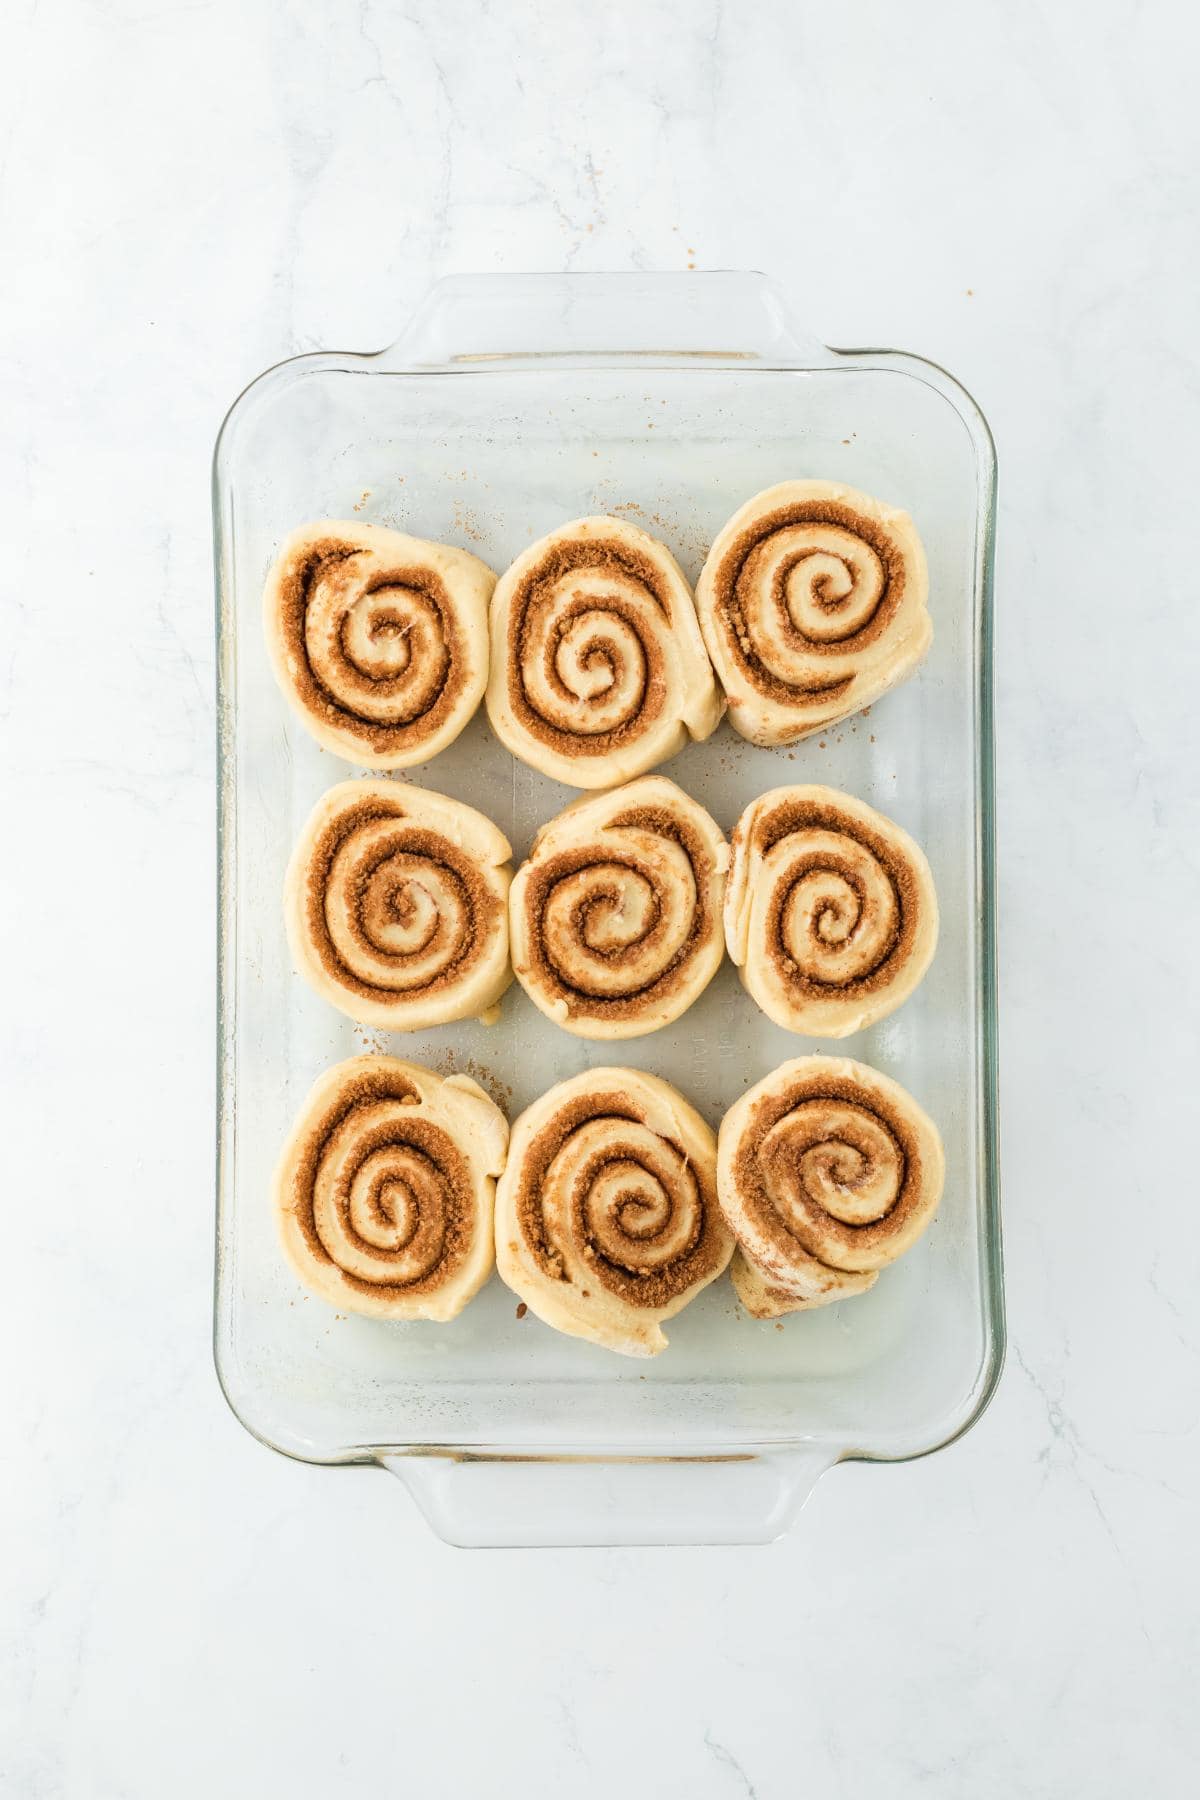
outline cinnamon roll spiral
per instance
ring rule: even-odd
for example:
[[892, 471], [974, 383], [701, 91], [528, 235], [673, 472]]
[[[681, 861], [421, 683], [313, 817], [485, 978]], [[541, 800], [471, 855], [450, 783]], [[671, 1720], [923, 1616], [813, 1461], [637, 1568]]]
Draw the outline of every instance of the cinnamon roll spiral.
[[528, 859], [517, 872], [509, 898], [513, 969], [519, 982], [542, 1012], [576, 1036], [617, 1040], [654, 1031], [676, 1019], [708, 985], [724, 956], [721, 913], [729, 849], [717, 825], [699, 804], [663, 776], [646, 776], [605, 795], [578, 800], [539, 832]]
[[472, 1016], [486, 1017], [509, 984], [507, 901], [511, 872], [509, 843], [482, 814], [453, 799], [399, 782], [376, 779], [343, 782], [326, 792], [317, 804], [295, 848], [285, 880], [285, 920], [294, 960], [313, 987], [342, 1012], [359, 1022], [410, 1032]]
[[595, 1068], [557, 1085], [520, 1116], [513, 1127], [509, 1156], [496, 1193], [496, 1264], [503, 1279], [542, 1321], [560, 1331], [634, 1357], [658, 1354], [668, 1343], [661, 1326], [726, 1268], [734, 1243], [716, 1200], [714, 1135], [693, 1108], [665, 1081], [627, 1068]]
[[772, 790], [750, 804], [735, 827], [724, 917], [727, 947], [748, 992], [773, 1021], [788, 1030], [812, 1036], [842, 1038], [891, 1013], [916, 989], [932, 959], [937, 942], [938, 910], [932, 875], [923, 852], [901, 827], [852, 796], [824, 786], [789, 786]]
[[909, 515], [839, 483], [794, 480], [768, 489], [743, 504], [718, 534], [697, 583], [696, 600], [704, 640], [728, 700], [731, 724], [747, 739], [763, 746], [791, 743], [857, 711], [913, 673], [932, 641], [926, 562], [922, 545]]
[[882, 1269], [914, 1245], [934, 1215], [943, 1186], [944, 1156], [937, 1128], [904, 1088], [872, 1068], [849, 1059], [812, 1056], [786, 1063], [749, 1090], [724, 1116], [718, 1139], [718, 1188], [723, 1212], [739, 1243], [731, 1274], [739, 1298], [754, 1316], [765, 1318], [826, 1304], [866, 1291]]
[[263, 601], [267, 648], [279, 686], [321, 745], [356, 764], [380, 770], [405, 768], [434, 756], [457, 736], [476, 709], [486, 686], [488, 663], [487, 607], [496, 579], [492, 570], [470, 553], [366, 523], [325, 521], [299, 528], [286, 540], [268, 577]]
[[690, 587], [670, 551], [646, 533], [615, 518], [595, 517], [568, 523], [528, 548], [498, 581], [491, 603], [491, 665], [486, 701], [493, 730], [512, 752], [547, 775], [578, 788], [606, 788], [626, 781], [672, 756], [691, 739], [707, 739], [724, 709], [700, 634]]
[[288, 1138], [277, 1171], [274, 1194], [277, 1221], [285, 1254], [304, 1285], [338, 1308], [377, 1317], [446, 1321], [456, 1316], [485, 1282], [493, 1265], [495, 1179], [503, 1166], [508, 1131], [504, 1116], [476, 1084], [461, 1074], [444, 1079], [422, 1066], [392, 1057], [358, 1056], [329, 1069], [315, 1084]]

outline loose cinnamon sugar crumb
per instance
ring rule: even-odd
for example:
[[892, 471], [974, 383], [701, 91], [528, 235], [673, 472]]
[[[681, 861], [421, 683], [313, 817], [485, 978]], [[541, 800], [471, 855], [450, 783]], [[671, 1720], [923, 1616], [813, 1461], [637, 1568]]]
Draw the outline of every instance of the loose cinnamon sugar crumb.
[[513, 1092], [511, 1084], [503, 1083], [491, 1068], [470, 1057], [461, 1058], [451, 1048], [441, 1052], [433, 1064], [435, 1072], [444, 1077], [461, 1074], [476, 1082], [488, 1095], [499, 1109], [507, 1114], [511, 1107]]
[[516, 1317], [519, 1321], [527, 1315], [528, 1309], [527, 1304], [522, 1301], [516, 1306]]
[[456, 500], [453, 509], [453, 530], [459, 535], [467, 538], [476, 543], [484, 542], [485, 532], [481, 527], [475, 512]]

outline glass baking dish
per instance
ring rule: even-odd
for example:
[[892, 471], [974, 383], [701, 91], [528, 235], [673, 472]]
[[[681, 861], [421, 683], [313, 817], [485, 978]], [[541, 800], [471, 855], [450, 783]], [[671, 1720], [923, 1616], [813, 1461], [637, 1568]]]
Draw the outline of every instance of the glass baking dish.
[[[469, 1544], [740, 1542], [777, 1536], [825, 1469], [842, 1459], [902, 1460], [942, 1447], [978, 1418], [998, 1378], [1003, 1341], [996, 1118], [990, 595], [996, 461], [986, 421], [964, 390], [936, 366], [905, 354], [831, 351], [801, 331], [759, 275], [457, 277], [437, 285], [396, 343], [376, 355], [307, 354], [266, 372], [236, 401], [219, 435], [214, 468], [219, 689], [220, 941], [218, 1184], [215, 1347], [221, 1386], [246, 1429], [283, 1453], [315, 1463], [379, 1463], [402, 1477], [436, 1531]], [[512, 1116], [555, 1081], [592, 1064], [623, 1061], [669, 1078], [715, 1123], [751, 1080], [816, 1045], [775, 1028], [748, 999], [729, 964], [675, 1027], [614, 1047], [560, 1032], [514, 986], [494, 1027], [471, 1023], [391, 1039], [343, 1020], [291, 970], [281, 920], [281, 883], [291, 844], [320, 791], [353, 771], [310, 739], [274, 687], [263, 643], [259, 595], [276, 546], [290, 527], [322, 516], [361, 517], [467, 547], [501, 571], [529, 541], [569, 517], [611, 512], [664, 538], [694, 581], [714, 532], [745, 497], [799, 475], [843, 480], [911, 511], [928, 550], [935, 643], [923, 670], [870, 711], [788, 750], [754, 749], [727, 726], [665, 767], [728, 830], [752, 796], [788, 780], [841, 785], [895, 817], [927, 850], [938, 885], [943, 929], [934, 966], [918, 992], [895, 1015], [835, 1047], [899, 1078], [939, 1122], [948, 1154], [944, 1202], [929, 1234], [863, 1298], [774, 1324], [746, 1318], [722, 1279], [669, 1325], [670, 1348], [653, 1362], [629, 1361], [517, 1317], [515, 1297], [495, 1278], [453, 1325], [402, 1324], [338, 1315], [300, 1288], [278, 1252], [268, 1196], [271, 1171], [287, 1127], [318, 1072], [371, 1047], [477, 1075]], [[407, 777], [472, 803], [496, 820], [522, 858], [536, 828], [576, 795], [514, 761], [491, 737], [482, 711], [451, 748]]]

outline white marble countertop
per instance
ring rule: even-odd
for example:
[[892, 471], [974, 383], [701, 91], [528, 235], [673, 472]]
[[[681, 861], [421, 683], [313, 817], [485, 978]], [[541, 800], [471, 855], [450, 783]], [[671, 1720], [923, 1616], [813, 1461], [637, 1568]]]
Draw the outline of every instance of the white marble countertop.
[[[0, 1340], [7, 1375], [0, 1595], [0, 1792], [25, 1800], [337, 1794], [739, 1796], [1183, 1796], [1197, 1754], [1195, 1528], [1200, 1476], [1195, 1173], [1197, 966], [1182, 948], [1200, 903], [1193, 496], [1197, 488], [1197, 25], [1182, 7], [810, 4], [614, 0], [608, 7], [450, 0], [341, 7], [309, 0], [41, 0], [7, 17], [2, 140], [5, 601], [0, 651], [9, 889], [3, 1081], [10, 1135]], [[434, 275], [464, 269], [681, 269], [764, 267], [825, 340], [909, 347], [953, 368], [990, 414], [1001, 456], [998, 606], [1004, 1172], [1010, 1355], [998, 1398], [964, 1442], [916, 1465], [833, 1470], [788, 1538], [768, 1550], [461, 1553], [438, 1544], [384, 1473], [294, 1465], [257, 1445], [226, 1411], [210, 1363], [213, 908], [213, 666], [208, 475], [212, 438], [229, 398], [263, 366], [304, 349], [386, 342]]]

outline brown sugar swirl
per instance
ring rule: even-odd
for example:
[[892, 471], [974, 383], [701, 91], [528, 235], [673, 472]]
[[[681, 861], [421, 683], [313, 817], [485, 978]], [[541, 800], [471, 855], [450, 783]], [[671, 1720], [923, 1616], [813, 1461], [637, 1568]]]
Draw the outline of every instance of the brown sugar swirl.
[[926, 653], [932, 638], [925, 555], [909, 515], [839, 483], [794, 480], [769, 489], [744, 504], [718, 534], [697, 584], [696, 601], [705, 643], [728, 699], [731, 723], [747, 740], [764, 745], [788, 744], [860, 709], [912, 673]]
[[359, 1056], [329, 1069], [316, 1083], [288, 1136], [275, 1177], [275, 1213], [285, 1254], [304, 1285], [338, 1308], [377, 1317], [442, 1320], [453, 1318], [485, 1282], [493, 1264], [495, 1179], [503, 1165], [508, 1131], [504, 1116], [476, 1084], [464, 1076], [441, 1077], [420, 1065], [385, 1056]]
[[664, 776], [645, 776], [605, 795], [578, 800], [539, 832], [528, 859], [517, 872], [510, 895], [510, 933], [515, 977], [541, 1011], [569, 1032], [587, 1038], [620, 1039], [654, 1031], [678, 1018], [706, 987], [723, 959], [722, 906], [729, 849], [717, 825], [703, 808]]
[[409, 1031], [473, 1016], [486, 1017], [509, 984], [507, 901], [511, 876], [510, 845], [496, 827], [475, 809], [442, 795], [386, 779], [340, 783], [321, 797], [297, 843], [285, 880], [285, 920], [295, 963], [314, 988], [342, 1012], [363, 1023]]
[[488, 714], [497, 736], [516, 756], [555, 779], [579, 788], [606, 788], [635, 777], [679, 751], [688, 741], [708, 738], [724, 707], [701, 637], [690, 587], [670, 551], [650, 535], [616, 518], [598, 517], [569, 522], [528, 548], [499, 580], [491, 601], [491, 668], [487, 692]]
[[399, 769], [430, 758], [453, 740], [476, 710], [486, 685], [488, 666], [487, 606], [495, 583], [495, 573], [470, 553], [362, 522], [324, 521], [301, 528], [286, 540], [268, 577], [264, 594], [264, 621], [267, 645], [278, 684], [321, 744], [353, 763], [377, 769]]
[[557, 1330], [629, 1355], [652, 1356], [667, 1346], [661, 1326], [726, 1268], [734, 1245], [716, 1200], [715, 1138], [688, 1102], [663, 1080], [628, 1068], [597, 1068], [558, 1084], [517, 1119], [496, 1199], [496, 1251], [498, 1272], [537, 1317]]
[[724, 913], [726, 944], [748, 993], [777, 1025], [804, 1035], [842, 1038], [891, 1013], [914, 991], [929, 967], [937, 944], [938, 910], [932, 875], [922, 850], [897, 824], [856, 798], [827, 786], [799, 785], [773, 789], [750, 804], [735, 827]]
[[722, 1210], [739, 1243], [731, 1272], [736, 1292], [751, 1313], [764, 1319], [861, 1294], [875, 1282], [878, 1271], [907, 1251], [923, 1233], [937, 1208], [944, 1180], [944, 1155], [937, 1128], [904, 1088], [866, 1065], [843, 1058], [811, 1056], [784, 1064], [740, 1098], [721, 1123], [718, 1144], [718, 1187]]

